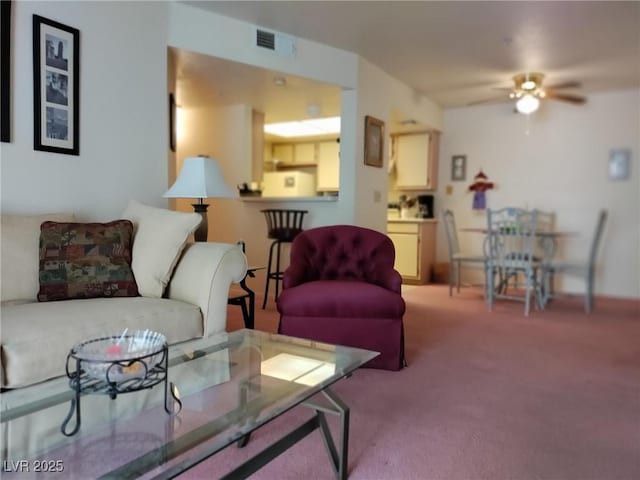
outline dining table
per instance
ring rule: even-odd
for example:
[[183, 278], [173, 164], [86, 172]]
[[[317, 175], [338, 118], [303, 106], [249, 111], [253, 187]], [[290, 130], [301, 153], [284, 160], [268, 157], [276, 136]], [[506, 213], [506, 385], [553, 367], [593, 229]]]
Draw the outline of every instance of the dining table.
[[[543, 269], [545, 264], [550, 264], [557, 251], [557, 241], [562, 238], [571, 237], [577, 235], [577, 232], [569, 231], [540, 229], [535, 232], [536, 237], [539, 238], [539, 244], [542, 252], [542, 256], [540, 260]], [[542, 307], [546, 305], [550, 299], [553, 288], [552, 284], [553, 280], [551, 280], [551, 284], [543, 286], [541, 300]], [[459, 230], [464, 232], [488, 235], [489, 229], [486, 227], [464, 227]], [[506, 288], [508, 278], [504, 278], [495, 289], [499, 291]], [[485, 250], [485, 256], [487, 255]]]

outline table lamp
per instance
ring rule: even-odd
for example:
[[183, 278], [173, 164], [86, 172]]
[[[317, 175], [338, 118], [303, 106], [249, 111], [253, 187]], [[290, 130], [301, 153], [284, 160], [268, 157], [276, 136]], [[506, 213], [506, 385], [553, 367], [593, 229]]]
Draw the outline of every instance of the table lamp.
[[180, 172], [174, 184], [164, 193], [163, 198], [198, 198], [198, 203], [192, 204], [194, 211], [202, 216], [202, 221], [194, 234], [195, 241], [207, 241], [208, 230], [207, 211], [208, 205], [203, 202], [203, 198], [234, 198], [239, 196], [237, 192], [226, 184], [217, 160], [206, 156], [185, 158]]

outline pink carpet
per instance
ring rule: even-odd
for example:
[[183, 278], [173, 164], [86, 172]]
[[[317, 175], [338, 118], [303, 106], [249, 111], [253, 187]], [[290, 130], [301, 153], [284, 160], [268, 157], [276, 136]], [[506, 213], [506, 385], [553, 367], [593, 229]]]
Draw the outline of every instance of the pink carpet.
[[[556, 299], [546, 310], [523, 317], [523, 303], [501, 300], [489, 314], [480, 289], [465, 289], [451, 299], [445, 286], [409, 287], [404, 295], [406, 301], [405, 330], [408, 367], [399, 372], [362, 369], [333, 387], [351, 409], [349, 472], [351, 480], [401, 479], [454, 480], [526, 480], [530, 479], [623, 480], [640, 479], [640, 301], [598, 299], [594, 314], [585, 315], [579, 298]], [[319, 432], [315, 432], [251, 477], [264, 480], [333, 479], [333, 473]], [[181, 476], [182, 480], [218, 478], [309, 416], [308, 411], [300, 406], [256, 432], [245, 449], [230, 447]], [[266, 311], [257, 309], [257, 330], [276, 331], [278, 316], [271, 300]], [[238, 307], [230, 307], [229, 331], [242, 327]]]

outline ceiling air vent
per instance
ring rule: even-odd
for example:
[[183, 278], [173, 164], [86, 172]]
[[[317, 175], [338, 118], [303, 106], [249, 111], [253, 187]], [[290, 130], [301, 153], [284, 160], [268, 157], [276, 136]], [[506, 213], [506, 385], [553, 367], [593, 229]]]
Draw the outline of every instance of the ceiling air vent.
[[257, 28], [256, 31], [256, 46], [270, 50], [282, 56], [294, 56], [295, 52], [295, 38], [291, 36], [277, 32], [273, 32]]
[[275, 50], [275, 33], [266, 31], [258, 29], [257, 28], [256, 45], [260, 47], [265, 48], [272, 50]]

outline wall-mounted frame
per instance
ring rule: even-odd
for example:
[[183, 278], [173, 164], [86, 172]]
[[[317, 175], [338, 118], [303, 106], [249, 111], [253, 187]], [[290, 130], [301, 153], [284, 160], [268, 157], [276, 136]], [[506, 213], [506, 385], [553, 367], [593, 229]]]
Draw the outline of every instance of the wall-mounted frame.
[[177, 139], [176, 124], [176, 108], [175, 97], [173, 93], [169, 93], [169, 144], [171, 152], [176, 152], [176, 143]]
[[466, 181], [466, 155], [454, 155], [451, 159], [451, 181]]
[[365, 116], [365, 131], [364, 154], [364, 164], [367, 165], [382, 168], [383, 164], [384, 129], [384, 122], [371, 116]]
[[630, 149], [614, 149], [610, 151], [609, 160], [609, 179], [615, 181], [630, 179], [630, 173], [631, 153]]
[[11, 12], [12, 4], [11, 0], [2, 0], [0, 3], [0, 142], [11, 142], [11, 39]]
[[79, 30], [33, 14], [33, 55], [34, 77], [34, 149], [79, 156]]

